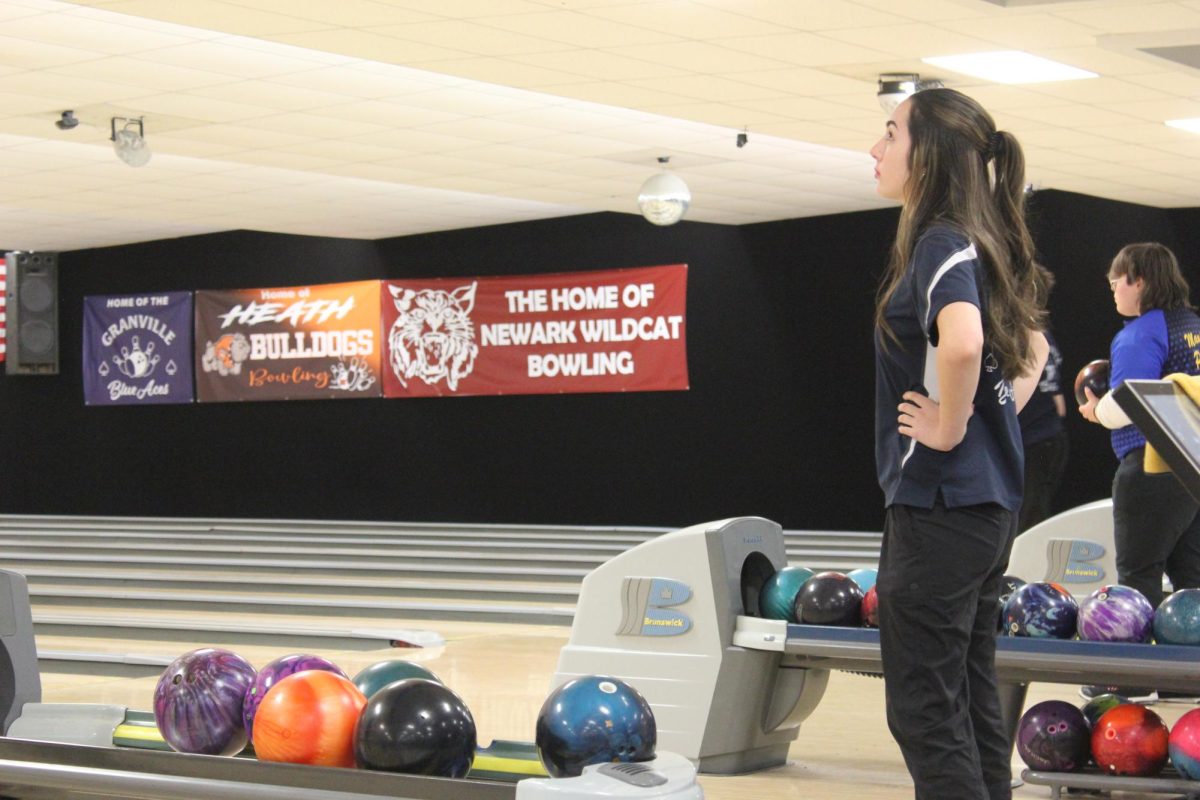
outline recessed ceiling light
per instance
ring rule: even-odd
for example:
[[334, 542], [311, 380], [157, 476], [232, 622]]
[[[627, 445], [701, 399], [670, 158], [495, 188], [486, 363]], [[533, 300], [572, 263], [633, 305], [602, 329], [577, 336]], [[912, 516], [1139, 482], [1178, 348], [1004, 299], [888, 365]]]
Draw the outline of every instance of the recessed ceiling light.
[[942, 68], [999, 83], [1010, 84], [1022, 84], [1095, 78], [1097, 74], [1019, 51], [994, 51], [947, 56], [922, 58], [922, 61]]
[[1190, 118], [1186, 119], [1169, 120], [1165, 122], [1166, 125], [1186, 131], [1191, 133], [1200, 134], [1200, 118]]

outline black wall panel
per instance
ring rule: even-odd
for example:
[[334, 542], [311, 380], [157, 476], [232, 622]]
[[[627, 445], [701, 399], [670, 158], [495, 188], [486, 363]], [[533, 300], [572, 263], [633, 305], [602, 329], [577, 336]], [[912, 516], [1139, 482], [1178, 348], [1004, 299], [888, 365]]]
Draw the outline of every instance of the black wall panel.
[[[871, 332], [874, 289], [894, 233], [896, 211], [888, 210], [738, 227], [686, 223], [658, 229], [631, 215], [600, 214], [369, 242], [238, 232], [60, 254], [61, 375], [0, 380], [0, 512], [648, 525], [678, 526], [735, 515], [760, 514], [791, 528], [878, 530], [882, 520], [881, 497], [873, 475], [873, 378]], [[295, 285], [376, 278], [526, 274], [682, 263], [689, 263], [688, 346], [691, 389], [686, 392], [85, 408], [79, 367], [82, 299], [86, 294]], [[1109, 259], [1124, 242], [1156, 238], [1175, 246], [1186, 261], [1199, 252], [1197, 236], [1177, 236], [1177, 226], [1195, 221], [1195, 212], [1156, 210], [1058, 192], [1037, 195], [1035, 225], [1043, 258], [1060, 278], [1051, 306], [1069, 373], [1103, 352], [1120, 323], [1103, 277]], [[1114, 462], [1102, 430], [1079, 421], [1071, 409], [1072, 461], [1059, 508], [1106, 496]]]

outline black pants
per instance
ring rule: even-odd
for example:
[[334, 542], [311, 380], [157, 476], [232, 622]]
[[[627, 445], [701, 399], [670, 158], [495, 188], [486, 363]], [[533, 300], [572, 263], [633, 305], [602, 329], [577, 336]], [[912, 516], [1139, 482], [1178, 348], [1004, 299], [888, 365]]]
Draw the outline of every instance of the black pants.
[[880, 611], [880, 638], [889, 728], [900, 747], [914, 784], [916, 800], [1011, 800], [1011, 743], [1007, 740], [997, 690], [995, 646], [998, 595], [1015, 533], [1016, 515], [994, 504], [948, 509], [939, 504], [930, 510], [901, 506], [888, 508], [877, 583]]
[[1113, 482], [1113, 500], [1115, 557], [1119, 583], [1139, 589], [1156, 608], [1163, 598], [1162, 579], [1165, 571], [1175, 589], [1200, 588], [1200, 507], [1172, 474], [1146, 474], [1143, 468], [1144, 448], [1138, 448], [1126, 454], [1119, 464]]
[[1024, 496], [1019, 516], [1018, 532], [1023, 532], [1049, 517], [1052, 503], [1061, 481], [1069, 453], [1069, 437], [1063, 429], [1051, 438], [1026, 446], [1024, 450]]

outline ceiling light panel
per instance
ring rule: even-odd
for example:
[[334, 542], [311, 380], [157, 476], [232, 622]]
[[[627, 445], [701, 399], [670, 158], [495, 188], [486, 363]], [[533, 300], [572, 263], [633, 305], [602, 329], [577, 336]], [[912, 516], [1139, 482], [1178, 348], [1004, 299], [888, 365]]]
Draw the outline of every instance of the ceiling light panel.
[[946, 56], [925, 57], [920, 59], [925, 63], [955, 72], [999, 83], [1010, 84], [1025, 84], [1095, 78], [1098, 74], [1020, 51], [989, 51]]

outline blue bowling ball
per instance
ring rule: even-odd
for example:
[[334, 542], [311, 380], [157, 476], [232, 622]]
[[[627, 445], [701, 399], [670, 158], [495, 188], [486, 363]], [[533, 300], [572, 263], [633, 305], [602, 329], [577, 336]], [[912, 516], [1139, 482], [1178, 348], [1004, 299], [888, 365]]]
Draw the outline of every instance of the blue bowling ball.
[[1031, 582], [1017, 588], [1005, 603], [1004, 611], [1006, 632], [1010, 635], [1043, 638], [1072, 639], [1076, 633], [1079, 606], [1073, 596], [1058, 584], [1044, 582]]
[[864, 594], [876, 584], [878, 573], [877, 569], [871, 568], [858, 568], [848, 572], [847, 576], [853, 580], [860, 588]]
[[1160, 604], [1154, 615], [1153, 624], [1154, 638], [1158, 644], [1200, 645], [1200, 589], [1189, 588], [1178, 590], [1167, 596]]
[[793, 613], [794, 603], [796, 596], [806, 581], [814, 574], [812, 570], [802, 566], [787, 566], [770, 576], [759, 592], [759, 610], [763, 618], [796, 622]]
[[584, 767], [592, 764], [647, 761], [654, 758], [657, 738], [656, 724], [651, 706], [635, 688], [612, 676], [592, 675], [572, 680], [556, 688], [546, 699], [537, 717], [535, 742], [541, 762], [551, 777], [572, 777], [580, 775]]

